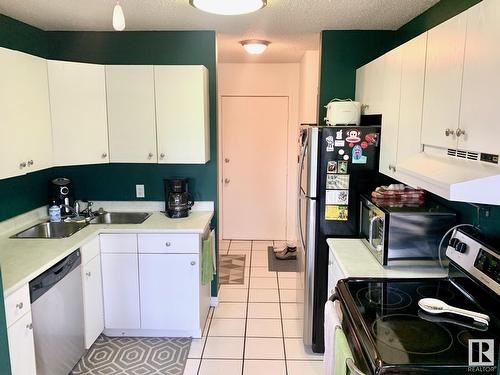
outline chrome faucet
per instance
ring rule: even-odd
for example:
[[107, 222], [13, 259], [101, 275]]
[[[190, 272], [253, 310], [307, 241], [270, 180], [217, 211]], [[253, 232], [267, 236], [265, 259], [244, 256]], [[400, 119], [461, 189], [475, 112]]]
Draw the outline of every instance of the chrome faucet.
[[62, 204], [58, 207], [63, 208], [65, 208], [72, 212], [72, 215], [73, 213], [74, 217], [78, 217], [79, 215], [79, 211], [78, 213], [79, 207], [79, 205], [75, 204], [75, 208], [72, 207], [72, 206], [64, 204]]

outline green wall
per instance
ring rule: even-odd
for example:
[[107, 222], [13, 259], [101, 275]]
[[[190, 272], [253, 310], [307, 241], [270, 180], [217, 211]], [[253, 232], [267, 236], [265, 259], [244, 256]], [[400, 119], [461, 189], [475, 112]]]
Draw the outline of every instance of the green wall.
[[[441, 0], [440, 2], [406, 24], [396, 31], [344, 30], [323, 31], [321, 35], [321, 65], [319, 123], [324, 123], [325, 111], [324, 107], [332, 98], [349, 98], [354, 99], [355, 89], [355, 70], [359, 67], [390, 50], [480, 2], [480, 0]], [[490, 206], [488, 216], [484, 210], [481, 211], [479, 223], [482, 231], [486, 236], [495, 240], [500, 240], [500, 206]], [[459, 222], [477, 224], [477, 211], [475, 207], [465, 203], [453, 202], [435, 197], [442, 203], [457, 211]]]

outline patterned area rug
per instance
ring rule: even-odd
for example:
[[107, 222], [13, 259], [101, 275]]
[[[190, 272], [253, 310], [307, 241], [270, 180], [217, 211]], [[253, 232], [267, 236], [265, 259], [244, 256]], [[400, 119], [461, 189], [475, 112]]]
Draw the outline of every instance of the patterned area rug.
[[243, 284], [245, 275], [245, 265], [246, 255], [220, 255], [219, 262], [219, 284]]
[[72, 371], [71, 375], [148, 375], [183, 374], [191, 342], [190, 338], [116, 337], [109, 337], [101, 335], [79, 362]]

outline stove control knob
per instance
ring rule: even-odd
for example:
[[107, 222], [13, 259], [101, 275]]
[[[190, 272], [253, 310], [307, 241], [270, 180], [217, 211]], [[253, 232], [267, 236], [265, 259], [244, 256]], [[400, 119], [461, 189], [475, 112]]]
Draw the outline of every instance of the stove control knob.
[[458, 252], [462, 253], [462, 254], [466, 252], [468, 247], [467, 244], [459, 241], [455, 246], [455, 250]]
[[451, 238], [449, 242], [449, 246], [455, 248], [458, 243], [460, 242], [458, 238]]

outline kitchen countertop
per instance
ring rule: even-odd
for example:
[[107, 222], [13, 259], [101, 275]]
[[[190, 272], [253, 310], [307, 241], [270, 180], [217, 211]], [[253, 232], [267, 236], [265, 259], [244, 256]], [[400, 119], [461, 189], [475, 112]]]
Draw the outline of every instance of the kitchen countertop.
[[93, 237], [102, 233], [128, 233], [132, 232], [153, 233], [184, 233], [203, 234], [208, 229], [213, 215], [213, 211], [191, 211], [189, 217], [178, 219], [171, 219], [159, 212], [154, 212], [147, 220], [140, 224], [91, 224], [68, 238], [58, 239], [14, 239], [9, 237], [41, 221], [35, 221], [28, 225], [24, 225], [0, 236], [0, 263], [4, 292], [4, 296], [7, 296], [86, 243]]
[[424, 261], [420, 262], [416, 261], [401, 262], [399, 266], [383, 266], [379, 263], [360, 239], [328, 239], [329, 250], [334, 256], [337, 261], [337, 264], [346, 277], [369, 277], [392, 278], [417, 278], [421, 277], [438, 278], [447, 276], [447, 269], [443, 269], [435, 262]]

